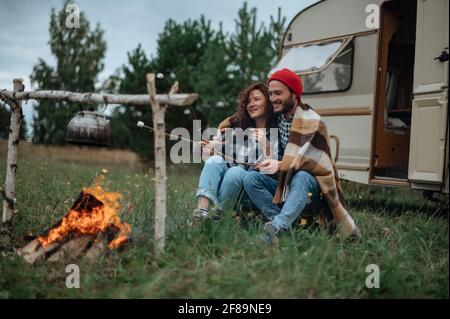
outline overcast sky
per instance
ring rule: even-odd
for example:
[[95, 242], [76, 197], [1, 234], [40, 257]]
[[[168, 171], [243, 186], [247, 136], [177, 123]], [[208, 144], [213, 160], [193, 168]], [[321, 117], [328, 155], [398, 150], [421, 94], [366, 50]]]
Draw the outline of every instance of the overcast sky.
[[[167, 19], [171, 18], [179, 22], [189, 19], [198, 19], [202, 13], [212, 21], [213, 26], [217, 27], [221, 21], [225, 31], [234, 32], [234, 20], [244, 1], [239, 0], [119, 0], [78, 0], [74, 2], [86, 15], [93, 27], [98, 21], [105, 32], [107, 47], [104, 70], [99, 76], [100, 81], [106, 78], [127, 61], [127, 52], [133, 50], [140, 42], [147, 55], [155, 54], [157, 37], [162, 30]], [[30, 83], [29, 79], [33, 65], [37, 63], [38, 58], [42, 58], [49, 64], [54, 65], [55, 61], [51, 55], [48, 43], [49, 37], [48, 32], [51, 8], [54, 7], [58, 12], [62, 7], [64, 0], [0, 0], [0, 89], [12, 89], [12, 79], [19, 77], [24, 79], [26, 90], [30, 90]], [[287, 19], [287, 24], [302, 9], [317, 1], [313, 0], [248, 0], [249, 7], [257, 7], [257, 15], [259, 22], [270, 23], [270, 15], [276, 15], [278, 6], [282, 8], [282, 13]], [[23, 104], [26, 121], [30, 123], [32, 116], [32, 103]]]

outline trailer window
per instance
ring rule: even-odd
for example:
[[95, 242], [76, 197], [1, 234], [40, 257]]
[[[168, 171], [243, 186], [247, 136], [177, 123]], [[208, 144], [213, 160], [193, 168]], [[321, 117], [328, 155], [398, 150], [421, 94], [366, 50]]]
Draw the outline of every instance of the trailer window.
[[304, 89], [304, 94], [345, 91], [350, 88], [352, 77], [353, 53], [354, 47], [351, 37], [330, 42], [302, 46], [291, 48], [282, 58], [271, 72], [284, 68], [289, 68], [302, 77]]

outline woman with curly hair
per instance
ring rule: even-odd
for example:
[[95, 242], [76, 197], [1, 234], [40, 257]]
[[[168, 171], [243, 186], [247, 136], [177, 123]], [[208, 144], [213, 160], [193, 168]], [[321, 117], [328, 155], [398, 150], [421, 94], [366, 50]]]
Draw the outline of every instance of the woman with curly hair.
[[[258, 82], [251, 85], [240, 93], [238, 107], [236, 113], [222, 122], [219, 126], [219, 131], [212, 141], [202, 142], [203, 151], [211, 155], [206, 161], [200, 176], [198, 190], [196, 195], [197, 201], [197, 208], [193, 213], [194, 221], [211, 218], [220, 219], [220, 213], [234, 204], [243, 186], [242, 181], [249, 168], [266, 159], [278, 159], [277, 149], [278, 145], [277, 126], [277, 119], [269, 99], [267, 84]], [[211, 215], [209, 211], [210, 204], [214, 204]]]

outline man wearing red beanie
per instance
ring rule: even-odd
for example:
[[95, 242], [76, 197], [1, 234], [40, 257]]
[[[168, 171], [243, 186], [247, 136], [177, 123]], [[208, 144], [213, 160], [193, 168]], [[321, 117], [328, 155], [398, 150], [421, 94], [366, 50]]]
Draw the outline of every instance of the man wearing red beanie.
[[[303, 89], [302, 82], [299, 76], [290, 70], [285, 68], [274, 73], [268, 80], [270, 97], [276, 113], [280, 113], [293, 115], [295, 112], [297, 106], [301, 105], [301, 97]], [[276, 96], [282, 93], [287, 93], [287, 89], [291, 95], [288, 99], [288, 96], [279, 96], [278, 100]], [[281, 105], [282, 100], [286, 105]]]
[[283, 157], [285, 148], [287, 144], [292, 122], [293, 116], [299, 106], [306, 110], [310, 107], [301, 103], [301, 97], [303, 90], [302, 81], [295, 73], [288, 69], [285, 68], [274, 73], [268, 80], [270, 100], [274, 108], [275, 113], [279, 114], [279, 129], [280, 139], [279, 160]]
[[[344, 236], [360, 237], [360, 233], [350, 214], [346, 210], [334, 161], [331, 157], [328, 132], [325, 124], [317, 113], [307, 105], [301, 102], [302, 88], [302, 81], [295, 73], [288, 69], [283, 69], [274, 73], [268, 80], [270, 101], [273, 105], [275, 113], [279, 113], [279, 152], [278, 161], [271, 159], [264, 161], [256, 167], [259, 171], [249, 171], [243, 181], [245, 190], [254, 204], [262, 211], [264, 216], [267, 221], [262, 239], [270, 244], [277, 241], [279, 234], [287, 231], [300, 216], [309, 216], [318, 214], [322, 209], [324, 203], [321, 199], [321, 194], [328, 205], [335, 221], [339, 226], [340, 233]], [[272, 176], [278, 173], [278, 180]]]

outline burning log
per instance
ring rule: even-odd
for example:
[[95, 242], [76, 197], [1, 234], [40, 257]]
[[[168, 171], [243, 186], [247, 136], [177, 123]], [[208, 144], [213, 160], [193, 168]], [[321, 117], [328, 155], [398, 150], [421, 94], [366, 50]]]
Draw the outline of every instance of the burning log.
[[129, 224], [122, 223], [117, 214], [119, 207], [120, 194], [116, 192], [106, 192], [101, 186], [102, 176], [91, 187], [83, 189], [66, 215], [57, 223], [28, 244], [18, 252], [28, 263], [33, 263], [40, 260], [44, 260], [52, 262], [61, 260], [68, 257], [73, 258], [77, 258], [83, 255], [92, 260], [101, 254], [106, 248], [115, 249], [121, 246], [130, 240], [131, 228]]

